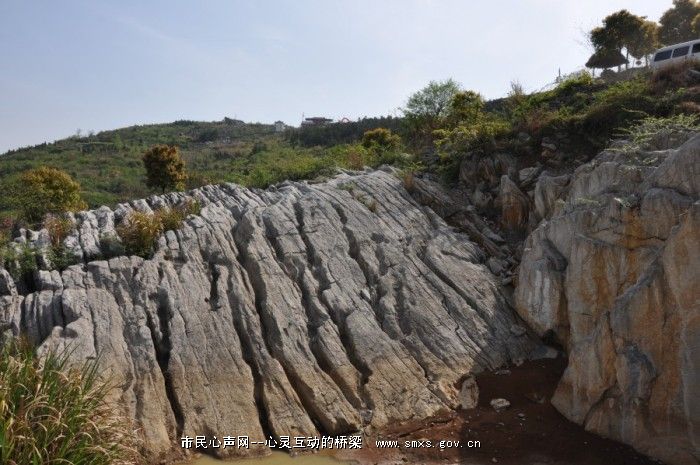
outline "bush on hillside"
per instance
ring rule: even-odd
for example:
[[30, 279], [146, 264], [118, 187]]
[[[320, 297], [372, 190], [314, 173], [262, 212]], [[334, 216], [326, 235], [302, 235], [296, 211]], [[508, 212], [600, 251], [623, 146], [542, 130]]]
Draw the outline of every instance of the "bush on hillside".
[[101, 238], [101, 252], [106, 257], [118, 256], [122, 250], [129, 255], [136, 255], [146, 258], [152, 256], [157, 239], [165, 231], [179, 229], [188, 215], [200, 213], [201, 208], [197, 201], [189, 199], [174, 208], [166, 207], [152, 213], [133, 211], [116, 227], [119, 239], [112, 236], [105, 236]]
[[147, 258], [151, 256], [157, 239], [163, 231], [163, 224], [160, 217], [156, 214], [136, 211], [132, 211], [116, 229], [127, 254], [132, 255], [136, 255]]
[[11, 465], [59, 463], [93, 465], [122, 465], [138, 463], [139, 459], [134, 438], [128, 427], [131, 423], [106, 402], [108, 386], [98, 378], [97, 363], [88, 362], [79, 368], [71, 368], [68, 364], [68, 353], [59, 354], [51, 353], [40, 359], [34, 350], [25, 343], [15, 341], [0, 348], [0, 446], [0, 463]]
[[14, 201], [22, 217], [32, 223], [40, 221], [47, 213], [60, 214], [65, 212], [81, 210], [87, 207], [80, 194], [80, 184], [73, 180], [70, 175], [63, 171], [43, 166], [38, 168], [29, 170], [22, 174], [17, 185]]
[[401, 140], [399, 136], [395, 134], [393, 134], [391, 130], [384, 128], [378, 128], [364, 132], [362, 143], [363, 147], [377, 151], [395, 151], [399, 149], [401, 145]]

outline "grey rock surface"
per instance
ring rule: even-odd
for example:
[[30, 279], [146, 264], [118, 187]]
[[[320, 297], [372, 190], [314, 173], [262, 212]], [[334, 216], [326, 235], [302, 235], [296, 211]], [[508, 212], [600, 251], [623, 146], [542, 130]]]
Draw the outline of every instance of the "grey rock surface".
[[[267, 190], [249, 190], [233, 185], [207, 186], [187, 194], [177, 193], [76, 214], [76, 230], [64, 242], [84, 261], [61, 272], [38, 272], [34, 291], [20, 296], [8, 274], [0, 269], [0, 322], [7, 332], [24, 332], [44, 350], [70, 348], [75, 362], [99, 357], [101, 369], [117, 386], [112, 395], [140, 428], [146, 450], [154, 462], [178, 452], [181, 435], [247, 435], [260, 441], [269, 435], [311, 436], [378, 429], [392, 422], [425, 418], [460, 405], [458, 382], [473, 373], [525, 358], [537, 344], [525, 335], [514, 335], [510, 328], [520, 321], [507, 304], [485, 262], [483, 250], [447, 224], [429, 208], [421, 206], [406, 192], [394, 173], [379, 171], [341, 175], [323, 184], [284, 183]], [[152, 259], [123, 256], [101, 261], [102, 240], [116, 234], [115, 225], [133, 209], [148, 211], [178, 203], [191, 195], [203, 205], [200, 214], [189, 216], [178, 231], [167, 231], [160, 239]], [[220, 455], [265, 453], [261, 449], [219, 449]]]

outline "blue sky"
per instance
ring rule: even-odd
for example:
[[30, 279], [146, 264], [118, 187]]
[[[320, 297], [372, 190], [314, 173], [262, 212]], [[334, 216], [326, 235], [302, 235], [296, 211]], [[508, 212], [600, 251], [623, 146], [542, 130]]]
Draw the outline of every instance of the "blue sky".
[[598, 24], [607, 13], [623, 8], [656, 20], [671, 2], [656, 0], [509, 0], [470, 1], [446, 0], [319, 0], [239, 1], [235, 0], [65, 1], [0, 0], [0, 151], [70, 136], [80, 127], [83, 132], [180, 119], [219, 120], [225, 116], [251, 121], [270, 122], [279, 119], [296, 126], [303, 114], [340, 118], [396, 114], [408, 95], [433, 79], [452, 78], [492, 99], [507, 94], [511, 80], [517, 80], [531, 91], [553, 81], [559, 68], [565, 73], [580, 68], [590, 53], [584, 43], [584, 31]]

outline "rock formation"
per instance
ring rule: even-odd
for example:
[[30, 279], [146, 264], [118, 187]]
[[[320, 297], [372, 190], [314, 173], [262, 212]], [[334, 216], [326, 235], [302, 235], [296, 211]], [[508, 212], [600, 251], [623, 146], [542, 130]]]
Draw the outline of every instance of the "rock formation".
[[[146, 211], [182, 201], [186, 194], [171, 194], [76, 214], [76, 229], [64, 242], [83, 262], [61, 272], [38, 271], [32, 292], [19, 292], [6, 270], [0, 269], [0, 331], [25, 334], [43, 350], [69, 348], [76, 361], [98, 358], [104, 374], [117, 386], [113, 395], [140, 428], [146, 450], [154, 461], [177, 451], [181, 435], [247, 435], [260, 441], [267, 436], [337, 434], [379, 428], [391, 422], [423, 418], [460, 405], [459, 389], [471, 373], [523, 359], [536, 345], [526, 331], [511, 331], [520, 321], [506, 303], [486, 265], [482, 249], [448, 225], [428, 207], [420, 207], [391, 172], [379, 171], [342, 175], [320, 185], [288, 182], [266, 190], [249, 190], [233, 185], [208, 186], [189, 193], [202, 204], [201, 214], [188, 217], [181, 229], [163, 234], [152, 259], [122, 256], [101, 260], [107, 238], [115, 236], [115, 225], [132, 209]], [[253, 450], [219, 449], [220, 455], [264, 453], [266, 448]]]
[[568, 418], [601, 435], [628, 443], [641, 451], [672, 464], [697, 464], [700, 459], [700, 244], [700, 135], [695, 136], [676, 149], [661, 145], [645, 151], [618, 148], [607, 151], [575, 171], [569, 185], [568, 178], [542, 175], [535, 189], [535, 213], [542, 221], [526, 240], [515, 297], [517, 311], [540, 336], [557, 339], [569, 353], [569, 363], [553, 399], [554, 406]]

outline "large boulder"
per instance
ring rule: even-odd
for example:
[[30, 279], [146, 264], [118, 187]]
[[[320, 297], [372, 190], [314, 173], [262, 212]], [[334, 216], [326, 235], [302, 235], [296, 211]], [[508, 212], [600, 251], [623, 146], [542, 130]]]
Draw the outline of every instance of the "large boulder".
[[[568, 418], [601, 435], [628, 443], [641, 451], [672, 464], [697, 464], [700, 457], [700, 277], [700, 134], [677, 148], [634, 152], [608, 151], [576, 170], [559, 208], [542, 207], [540, 214], [546, 218], [526, 240], [515, 297], [517, 311], [540, 336], [556, 338], [569, 352], [569, 363], [551, 402]], [[540, 177], [540, 192], [551, 191], [552, 178]]]
[[[266, 190], [249, 190], [231, 184], [205, 187], [186, 194], [171, 194], [75, 215], [76, 231], [65, 241], [84, 262], [59, 273], [37, 273], [36, 291], [21, 297], [0, 269], [0, 310], [12, 333], [25, 332], [43, 351], [68, 347], [75, 362], [97, 358], [116, 387], [112, 395], [142, 432], [144, 445], [154, 464], [178, 448], [182, 435], [247, 435], [258, 441], [270, 435], [313, 436], [374, 430], [398, 421], [422, 419], [466, 403], [458, 387], [470, 374], [524, 359], [537, 344], [527, 335], [510, 330], [519, 320], [499, 291], [496, 279], [484, 264], [487, 255], [465, 235], [454, 230], [429, 208], [420, 206], [403, 187], [395, 173], [377, 171], [358, 174], [343, 174], [323, 184], [285, 183]], [[115, 234], [114, 224], [132, 209], [151, 210], [180, 202], [187, 197], [194, 197], [202, 204], [201, 214], [190, 216], [179, 230], [165, 232], [152, 259], [124, 256], [94, 261], [106, 236]], [[268, 448], [221, 448], [218, 455], [263, 454]]]

